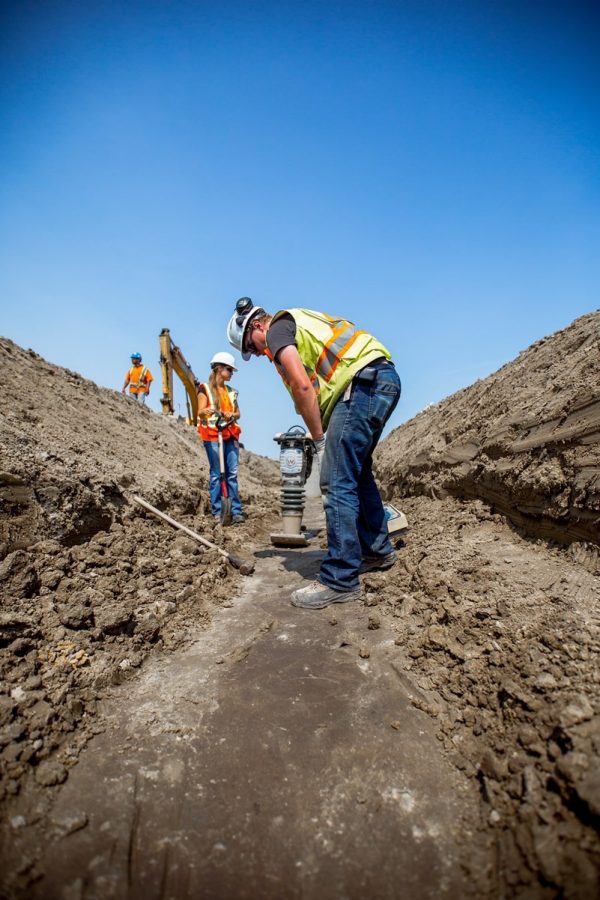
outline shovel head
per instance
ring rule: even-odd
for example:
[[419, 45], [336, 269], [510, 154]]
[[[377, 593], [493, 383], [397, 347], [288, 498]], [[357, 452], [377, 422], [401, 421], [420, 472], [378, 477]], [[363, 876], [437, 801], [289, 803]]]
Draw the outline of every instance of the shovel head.
[[221, 504], [220, 521], [222, 525], [230, 525], [232, 521], [232, 501], [230, 497], [221, 496]]

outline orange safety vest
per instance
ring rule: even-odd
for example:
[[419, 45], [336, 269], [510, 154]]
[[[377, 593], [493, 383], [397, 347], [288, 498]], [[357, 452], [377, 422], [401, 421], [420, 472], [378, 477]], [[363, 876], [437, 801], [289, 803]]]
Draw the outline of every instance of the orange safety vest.
[[140, 364], [139, 366], [132, 366], [129, 370], [128, 374], [130, 379], [128, 383], [129, 391], [131, 393], [146, 393], [147, 387], [153, 378], [149, 370], [146, 366]]
[[[203, 383], [198, 387], [203, 389], [208, 399], [209, 406], [226, 414], [234, 412], [237, 402], [238, 392], [227, 385], [219, 391], [220, 404], [215, 403], [208, 383]], [[216, 426], [218, 418], [218, 412], [202, 420], [202, 410], [199, 413], [197, 430], [200, 436], [201, 440], [214, 442], [218, 440], [219, 431]], [[237, 423], [233, 422], [220, 431], [224, 440], [232, 438], [237, 439], [241, 433], [241, 429]]]

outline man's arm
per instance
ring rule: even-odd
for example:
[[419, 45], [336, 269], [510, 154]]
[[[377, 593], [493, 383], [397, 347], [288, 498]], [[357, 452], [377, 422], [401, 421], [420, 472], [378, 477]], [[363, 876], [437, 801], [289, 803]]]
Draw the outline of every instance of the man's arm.
[[279, 351], [277, 359], [283, 370], [291, 391], [298, 412], [304, 421], [312, 437], [317, 440], [323, 437], [323, 431], [316, 393], [307, 374], [297, 349], [295, 345], [289, 345], [284, 347]]

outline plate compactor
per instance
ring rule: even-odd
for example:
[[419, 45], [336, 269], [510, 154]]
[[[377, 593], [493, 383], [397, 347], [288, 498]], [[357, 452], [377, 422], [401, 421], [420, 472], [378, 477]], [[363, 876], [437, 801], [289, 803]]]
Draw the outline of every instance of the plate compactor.
[[282, 519], [282, 531], [271, 534], [271, 541], [275, 546], [290, 547], [304, 547], [308, 545], [308, 541], [302, 530], [302, 520], [305, 503], [305, 484], [311, 472], [315, 450], [311, 437], [302, 426], [294, 426], [286, 432], [275, 434], [274, 439], [280, 446], [281, 509]]
[[[308, 540], [303, 530], [302, 521], [305, 504], [305, 485], [311, 473], [315, 451], [313, 442], [310, 436], [302, 426], [294, 426], [287, 431], [276, 434], [273, 439], [280, 445], [281, 510], [282, 520], [282, 530], [271, 534], [271, 541], [275, 546], [288, 547], [308, 547]], [[398, 535], [408, 529], [408, 523], [405, 514], [389, 503], [384, 503], [389, 535]]]

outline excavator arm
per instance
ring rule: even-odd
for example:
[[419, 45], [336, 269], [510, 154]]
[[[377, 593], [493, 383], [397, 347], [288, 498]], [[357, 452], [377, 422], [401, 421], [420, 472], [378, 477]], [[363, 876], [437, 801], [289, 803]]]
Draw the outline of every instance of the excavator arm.
[[179, 347], [174, 344], [171, 338], [169, 329], [164, 328], [159, 335], [160, 359], [163, 393], [161, 397], [162, 415], [174, 415], [173, 371], [177, 374], [186, 389], [187, 423], [196, 426], [198, 410], [197, 388], [199, 383], [195, 376], [191, 367], [185, 358]]

